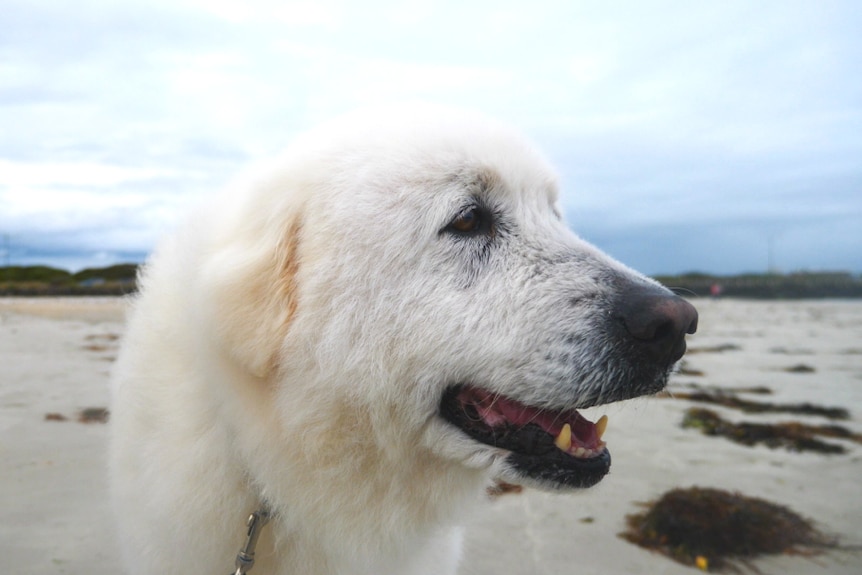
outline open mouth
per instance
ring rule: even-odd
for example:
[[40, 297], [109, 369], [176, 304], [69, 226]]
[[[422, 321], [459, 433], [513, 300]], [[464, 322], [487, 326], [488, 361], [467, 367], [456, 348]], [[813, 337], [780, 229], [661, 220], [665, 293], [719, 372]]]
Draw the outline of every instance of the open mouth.
[[557, 487], [590, 487], [599, 481], [608, 473], [610, 466], [610, 454], [602, 438], [608, 419], [604, 415], [594, 424], [575, 410], [556, 411], [531, 407], [510, 398], [468, 385], [459, 385], [448, 389], [441, 402], [441, 416], [475, 440], [510, 452], [507, 461], [521, 476]]

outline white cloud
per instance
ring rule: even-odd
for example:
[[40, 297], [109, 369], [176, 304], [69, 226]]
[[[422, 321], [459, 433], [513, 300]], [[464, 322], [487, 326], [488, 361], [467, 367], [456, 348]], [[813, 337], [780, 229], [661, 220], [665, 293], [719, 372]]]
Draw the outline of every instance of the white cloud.
[[246, 25], [251, 23], [274, 22], [294, 27], [323, 27], [335, 30], [340, 24], [342, 19], [341, 12], [338, 8], [337, 3], [321, 1], [289, 2], [281, 2], [277, 0], [189, 0], [187, 4], [205, 12], [209, 12], [230, 23]]
[[[70, 187], [89, 186], [100, 187], [115, 186], [119, 184], [173, 175], [172, 171], [165, 169], [149, 169], [133, 168], [89, 162], [62, 163], [52, 162], [17, 162], [0, 159], [0, 189], [19, 190], [22, 196], [27, 194], [22, 190], [47, 186], [66, 186]], [[56, 194], [62, 194], [63, 190], [56, 190]]]
[[[489, 92], [498, 92], [501, 100], [506, 99], [505, 94], [513, 88], [511, 74], [502, 69], [450, 65], [418, 64], [389, 59], [367, 59], [355, 61], [343, 79], [347, 85], [352, 86], [351, 97], [355, 105], [366, 105], [384, 102], [425, 98], [440, 101], [454, 103], [459, 100], [462, 104]], [[337, 90], [337, 86], [333, 85], [333, 90]]]

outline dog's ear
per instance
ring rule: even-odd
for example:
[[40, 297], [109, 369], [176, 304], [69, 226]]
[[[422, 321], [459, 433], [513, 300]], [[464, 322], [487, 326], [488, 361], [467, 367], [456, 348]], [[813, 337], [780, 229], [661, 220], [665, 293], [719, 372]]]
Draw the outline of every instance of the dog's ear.
[[277, 226], [270, 219], [256, 229], [237, 230], [237, 235], [225, 240], [215, 250], [203, 274], [202, 286], [204, 320], [208, 325], [213, 343], [221, 348], [221, 352], [248, 373], [263, 379], [277, 368], [279, 350], [286, 336], [297, 306], [297, 291], [296, 278], [299, 267], [299, 252], [302, 229], [301, 215], [297, 213], [285, 225]]

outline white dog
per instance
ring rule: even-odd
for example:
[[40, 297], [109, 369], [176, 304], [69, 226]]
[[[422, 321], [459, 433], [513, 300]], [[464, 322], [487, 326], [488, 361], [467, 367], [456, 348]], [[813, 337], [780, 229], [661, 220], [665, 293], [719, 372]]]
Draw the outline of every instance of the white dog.
[[116, 370], [112, 412], [111, 485], [124, 555], [129, 572], [195, 575], [227, 574], [246, 538], [245, 520], [251, 512], [266, 508], [273, 518], [259, 533], [254, 570], [261, 575], [447, 574], [456, 571], [460, 544], [459, 520], [490, 484], [500, 481], [558, 491], [593, 485], [607, 473], [611, 458], [601, 438], [606, 419], [591, 424], [575, 410], [661, 390], [696, 324], [695, 308], [577, 238], [561, 220], [554, 174], [531, 146], [502, 126], [462, 114], [420, 108], [348, 117], [298, 139], [274, 170], [225, 194], [159, 247], [145, 269]]

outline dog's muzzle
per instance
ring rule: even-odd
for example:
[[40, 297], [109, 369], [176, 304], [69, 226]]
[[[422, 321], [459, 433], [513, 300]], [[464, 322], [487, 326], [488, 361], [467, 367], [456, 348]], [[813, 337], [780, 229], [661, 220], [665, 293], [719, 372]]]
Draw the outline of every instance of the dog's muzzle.
[[[630, 287], [618, 293], [602, 315], [604, 324], [600, 339], [610, 345], [595, 344], [595, 351], [606, 374], [594, 377], [601, 384], [581, 387], [579, 381], [572, 381], [571, 388], [577, 396], [558, 408], [536, 407], [494, 391], [492, 385], [480, 385], [473, 382], [463, 382], [450, 386], [441, 399], [440, 416], [474, 440], [506, 452], [507, 465], [513, 475], [504, 478], [512, 483], [519, 477], [530, 483], [551, 488], [580, 488], [593, 486], [609, 472], [611, 459], [602, 437], [608, 419], [604, 416], [593, 424], [576, 410], [657, 392], [663, 388], [675, 363], [682, 357], [686, 349], [685, 335], [695, 333], [699, 316], [692, 305], [661, 287], [646, 284]], [[609, 374], [625, 374], [624, 381], [612, 380]]]

